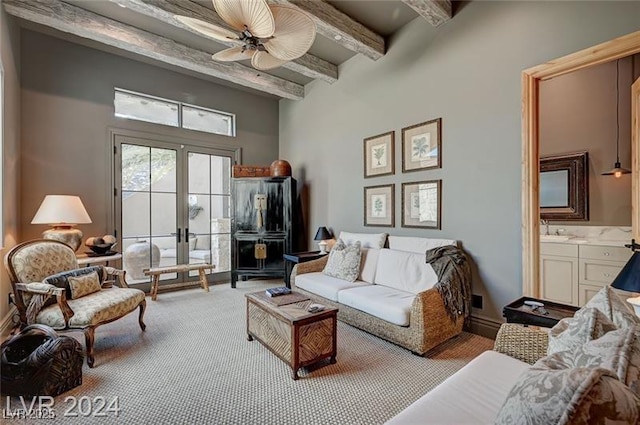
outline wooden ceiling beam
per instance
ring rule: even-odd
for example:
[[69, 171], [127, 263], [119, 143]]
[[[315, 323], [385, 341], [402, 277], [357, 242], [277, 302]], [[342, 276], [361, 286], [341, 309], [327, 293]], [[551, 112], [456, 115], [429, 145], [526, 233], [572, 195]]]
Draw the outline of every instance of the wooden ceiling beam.
[[304, 97], [304, 86], [260, 72], [234, 62], [220, 63], [212, 61], [210, 53], [191, 48], [168, 39], [101, 16], [58, 0], [3, 0], [5, 11], [11, 15], [67, 33], [114, 47], [172, 65], [288, 99], [299, 100]]
[[[181, 15], [201, 20], [229, 29], [228, 25], [219, 16], [215, 11], [189, 0], [109, 0], [130, 10], [158, 20], [165, 23], [188, 31], [200, 36], [212, 39], [219, 43], [232, 47], [238, 45], [231, 42], [226, 42], [208, 37], [177, 20], [174, 15]], [[306, 54], [296, 60], [286, 63], [282, 67], [314, 79], [321, 79], [331, 84], [338, 80], [338, 70], [337, 66], [324, 60], [309, 54]]]
[[313, 19], [316, 24], [317, 32], [351, 51], [362, 54], [374, 60], [376, 60], [384, 56], [386, 49], [384, 37], [376, 33], [337, 9], [332, 5], [322, 0], [266, 0], [272, 4], [277, 4], [292, 5], [309, 14]]
[[401, 0], [424, 18], [432, 25], [436, 27], [452, 19], [452, 5], [451, 0]]

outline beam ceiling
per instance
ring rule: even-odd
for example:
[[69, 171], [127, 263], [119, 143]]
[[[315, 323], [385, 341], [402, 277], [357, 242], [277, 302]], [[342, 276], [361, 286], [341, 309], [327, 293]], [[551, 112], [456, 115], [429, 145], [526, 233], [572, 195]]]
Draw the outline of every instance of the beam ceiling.
[[212, 61], [210, 53], [191, 48], [164, 37], [159, 36], [107, 18], [57, 0], [3, 0], [6, 12], [14, 16], [87, 39], [95, 41], [172, 65], [214, 77], [288, 99], [299, 100], [304, 97], [304, 86], [260, 72], [235, 62], [223, 63]]
[[452, 7], [451, 0], [401, 0], [424, 18], [432, 25], [436, 27], [452, 19]]

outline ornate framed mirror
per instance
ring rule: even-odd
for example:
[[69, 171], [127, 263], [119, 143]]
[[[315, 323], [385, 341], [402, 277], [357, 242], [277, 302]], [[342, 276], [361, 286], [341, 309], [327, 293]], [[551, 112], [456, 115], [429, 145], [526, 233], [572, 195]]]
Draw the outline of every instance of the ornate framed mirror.
[[587, 151], [543, 157], [540, 160], [539, 192], [540, 218], [546, 220], [577, 221], [587, 221], [589, 217], [588, 155]]

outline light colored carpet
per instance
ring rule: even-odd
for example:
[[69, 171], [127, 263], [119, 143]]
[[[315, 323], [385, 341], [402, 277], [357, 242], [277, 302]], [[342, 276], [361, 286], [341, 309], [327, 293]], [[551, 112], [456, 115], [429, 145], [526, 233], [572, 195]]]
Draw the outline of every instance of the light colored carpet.
[[83, 385], [57, 397], [55, 407], [56, 419], [46, 423], [116, 423], [112, 413], [104, 417], [69, 418], [62, 415], [71, 402], [65, 402], [65, 397], [102, 397], [109, 402], [118, 396], [120, 411], [117, 423], [133, 424], [381, 424], [430, 390], [482, 352], [492, 348], [493, 341], [473, 334], [464, 333], [428, 353], [428, 357], [419, 357], [402, 348], [339, 322], [337, 363], [300, 371], [298, 381], [292, 381], [290, 368], [257, 341], [247, 342], [246, 334], [244, 293], [279, 285], [278, 281], [238, 281], [238, 289], [231, 289], [228, 284], [212, 286], [209, 293], [196, 289], [160, 294], [156, 303], [147, 298], [146, 333], [139, 330], [136, 313], [99, 328], [96, 333], [96, 368], [90, 369], [84, 364]]

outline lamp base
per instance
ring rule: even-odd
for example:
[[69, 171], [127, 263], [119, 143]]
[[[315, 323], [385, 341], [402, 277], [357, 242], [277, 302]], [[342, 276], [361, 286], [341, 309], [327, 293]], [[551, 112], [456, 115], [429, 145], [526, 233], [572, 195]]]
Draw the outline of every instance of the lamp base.
[[55, 240], [66, 244], [70, 247], [76, 252], [81, 245], [83, 238], [83, 233], [79, 229], [71, 227], [55, 227], [47, 230], [42, 233], [42, 238], [50, 240]]
[[320, 241], [318, 244], [318, 246], [320, 250], [320, 254], [325, 254], [327, 253], [326, 249], [327, 245], [327, 242], [324, 241]]

